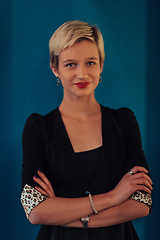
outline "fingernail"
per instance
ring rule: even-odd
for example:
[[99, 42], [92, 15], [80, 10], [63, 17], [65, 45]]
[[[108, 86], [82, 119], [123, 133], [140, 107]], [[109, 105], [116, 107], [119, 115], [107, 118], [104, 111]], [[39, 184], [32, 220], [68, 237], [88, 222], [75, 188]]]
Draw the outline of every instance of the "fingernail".
[[37, 171], [40, 173], [42, 173], [42, 171], [40, 170]]
[[37, 178], [36, 174], [35, 176], [34, 174], [34, 178]]

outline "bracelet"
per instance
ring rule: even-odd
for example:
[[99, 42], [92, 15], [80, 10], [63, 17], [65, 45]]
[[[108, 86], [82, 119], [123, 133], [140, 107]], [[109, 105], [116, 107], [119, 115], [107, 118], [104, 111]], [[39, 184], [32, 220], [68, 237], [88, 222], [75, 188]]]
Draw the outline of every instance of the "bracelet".
[[93, 201], [91, 193], [90, 192], [88, 196], [89, 196], [90, 203], [94, 213], [95, 214], [96, 214], [97, 216], [98, 212], [95, 207]]

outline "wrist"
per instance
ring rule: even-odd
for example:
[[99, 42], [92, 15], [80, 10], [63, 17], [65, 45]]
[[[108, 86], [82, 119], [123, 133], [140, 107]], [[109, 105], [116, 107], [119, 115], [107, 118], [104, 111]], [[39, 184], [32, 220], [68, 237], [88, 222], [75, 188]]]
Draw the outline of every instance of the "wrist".
[[117, 197], [114, 193], [114, 190], [111, 191], [106, 193], [106, 200], [107, 198], [108, 207], [107, 208], [116, 206], [117, 204]]

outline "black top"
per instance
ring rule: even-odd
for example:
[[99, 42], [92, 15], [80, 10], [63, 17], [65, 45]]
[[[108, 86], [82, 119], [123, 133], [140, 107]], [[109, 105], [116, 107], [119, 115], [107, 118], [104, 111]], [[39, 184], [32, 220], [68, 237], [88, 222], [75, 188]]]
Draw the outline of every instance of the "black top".
[[[134, 166], [142, 166], [148, 169], [148, 166], [142, 149], [141, 138], [138, 124], [133, 112], [126, 108], [114, 110], [101, 106], [102, 118], [102, 133], [103, 145], [100, 159], [94, 175], [89, 183], [83, 174], [77, 158], [68, 136], [58, 108], [44, 116], [37, 114], [32, 114], [28, 119], [25, 125], [23, 133], [23, 159], [22, 182], [22, 189], [26, 183], [34, 187], [36, 183], [33, 180], [33, 176], [36, 175], [38, 169], [42, 170], [46, 175], [52, 184], [56, 196], [59, 197], [71, 198], [84, 197], [86, 188], [89, 188], [92, 194], [93, 195], [105, 193], [113, 189], [124, 175], [127, 172]], [[38, 235], [37, 240], [92, 240], [100, 239], [101, 240], [109, 239], [120, 240], [138, 240], [138, 237], [131, 222], [124, 223], [109, 227], [90, 229], [86, 230], [77, 228], [66, 228], [59, 226], [42, 226]]]
[[99, 163], [101, 157], [102, 147], [101, 147], [87, 151], [80, 152], [76, 152], [76, 156], [78, 160], [80, 167], [85, 178], [88, 184], [90, 183], [94, 176]]

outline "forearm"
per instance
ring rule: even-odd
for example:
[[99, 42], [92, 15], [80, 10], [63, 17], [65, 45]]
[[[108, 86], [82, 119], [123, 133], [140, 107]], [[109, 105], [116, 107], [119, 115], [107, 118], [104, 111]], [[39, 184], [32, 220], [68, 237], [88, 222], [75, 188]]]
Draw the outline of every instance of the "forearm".
[[[100, 214], [96, 215], [91, 215], [90, 218], [88, 225], [89, 228], [94, 228], [110, 226], [119, 224], [121, 223], [130, 221], [148, 215], [149, 211], [149, 210], [148, 206], [142, 203], [140, 203], [136, 201], [128, 199], [127, 201], [126, 201], [122, 204], [118, 206], [112, 207], [108, 209], [106, 209], [98, 213]], [[82, 228], [83, 226], [80, 220], [79, 220], [66, 225], [64, 226], [67, 227], [73, 227]]]
[[[72, 199], [64, 198], [53, 197], [48, 199], [41, 203], [32, 210], [29, 217], [29, 221], [33, 224], [54, 225], [62, 225], [70, 223], [80, 219], [81, 218], [88, 215], [92, 215], [93, 211], [88, 197]], [[113, 203], [112, 198], [110, 193], [105, 193], [107, 194], [102, 194], [94, 196], [93, 197], [94, 204], [96, 209], [98, 212], [111, 207], [113, 206]]]
[[99, 227], [103, 227], [115, 225], [125, 222], [131, 221], [135, 219], [143, 217], [148, 215], [149, 211], [149, 210], [148, 206], [142, 203], [140, 203], [136, 201], [128, 199], [127, 201], [126, 201], [122, 204], [118, 206], [113, 207], [105, 210], [99, 213], [99, 215], [97, 216], [92, 215], [90, 218], [89, 227], [92, 228]]
[[[152, 185], [151, 179], [143, 172], [148, 171], [141, 167], [136, 167], [132, 169], [136, 172], [139, 171], [144, 171], [133, 175], [127, 173], [113, 190], [107, 193], [93, 196], [93, 200], [96, 210], [101, 213], [97, 216], [91, 216], [91, 218], [90, 225], [93, 221], [93, 227], [98, 227], [103, 225], [108, 226], [135, 219], [142, 216], [140, 214], [144, 207], [140, 208], [135, 201], [131, 200], [127, 200], [132, 193], [138, 190], [142, 190], [151, 193], [152, 188], [151, 183]], [[42, 177], [43, 181], [37, 178], [34, 180], [45, 190], [39, 191], [42, 193], [47, 193], [49, 198], [40, 204], [35, 207], [30, 214], [29, 218], [30, 222], [34, 224], [53, 225], [63, 225], [71, 223], [77, 221], [83, 217], [88, 216], [93, 214], [93, 210], [90, 202], [88, 197], [72, 199], [64, 198], [59, 198], [55, 196], [52, 187], [50, 183], [46, 177], [39, 173]], [[98, 226], [95, 224], [99, 224]], [[99, 220], [99, 222], [96, 221]]]

